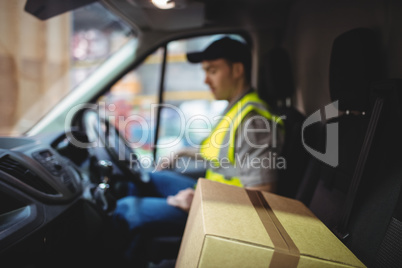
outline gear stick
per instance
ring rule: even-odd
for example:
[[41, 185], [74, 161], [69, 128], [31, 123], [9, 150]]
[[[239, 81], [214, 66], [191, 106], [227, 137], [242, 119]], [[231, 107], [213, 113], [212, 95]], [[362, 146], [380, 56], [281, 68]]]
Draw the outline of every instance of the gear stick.
[[107, 160], [99, 160], [97, 164], [100, 174], [100, 183], [95, 187], [93, 195], [96, 203], [103, 211], [108, 212], [112, 211], [115, 206], [115, 199], [110, 193], [109, 184], [113, 169], [113, 163]]
[[99, 160], [97, 164], [99, 170], [100, 176], [100, 181], [103, 183], [108, 184], [113, 170], [113, 165], [111, 161], [105, 160]]

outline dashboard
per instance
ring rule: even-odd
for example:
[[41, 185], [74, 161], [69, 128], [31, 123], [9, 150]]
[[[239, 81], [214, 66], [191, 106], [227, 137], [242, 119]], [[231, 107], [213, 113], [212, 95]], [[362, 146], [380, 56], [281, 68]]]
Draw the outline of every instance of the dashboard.
[[[120, 258], [119, 242], [115, 236], [116, 232], [113, 228], [111, 214], [117, 199], [126, 194], [125, 183], [130, 182], [143, 184], [147, 182], [149, 171], [138, 164], [129, 169], [127, 161], [118, 162], [113, 158], [113, 154], [101, 146], [90, 148], [76, 145], [71, 138], [86, 144], [89, 139], [87, 132], [80, 130], [71, 130], [71, 132], [46, 134], [30, 137], [0, 137], [0, 260], [8, 265], [1, 267], [75, 267], [79, 261], [81, 267], [113, 267]], [[195, 178], [201, 177], [205, 170], [186, 167], [186, 175]], [[122, 142], [119, 135], [110, 135], [112, 144], [118, 144]]]
[[0, 258], [11, 267], [54, 267], [55, 263], [74, 264], [79, 258], [81, 262], [83, 258], [92, 263], [94, 254], [102, 253], [102, 245], [100, 241], [105, 225], [105, 213], [97, 206], [93, 196], [93, 189], [97, 186], [90, 169], [90, 156], [86, 150], [71, 146], [66, 138], [65, 133], [56, 133], [43, 136], [24, 138], [0, 137]]

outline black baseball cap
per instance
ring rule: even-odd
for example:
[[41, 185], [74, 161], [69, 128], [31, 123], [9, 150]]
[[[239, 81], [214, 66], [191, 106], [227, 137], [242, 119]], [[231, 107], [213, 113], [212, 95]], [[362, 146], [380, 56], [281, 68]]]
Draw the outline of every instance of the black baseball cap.
[[242, 42], [228, 37], [225, 37], [210, 44], [204, 51], [187, 53], [187, 58], [189, 62], [193, 63], [197, 63], [201, 62], [205, 60], [213, 60], [222, 58], [228, 60], [232, 62], [241, 62], [246, 66], [250, 66], [251, 57], [251, 53], [250, 49], [248, 45]]

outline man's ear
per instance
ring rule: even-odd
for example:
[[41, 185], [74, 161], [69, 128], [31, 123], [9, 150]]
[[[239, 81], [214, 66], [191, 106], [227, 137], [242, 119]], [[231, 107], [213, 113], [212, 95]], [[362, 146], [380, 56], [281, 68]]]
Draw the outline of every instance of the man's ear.
[[234, 63], [232, 65], [233, 74], [234, 78], [239, 78], [244, 75], [244, 65], [242, 63], [238, 62]]

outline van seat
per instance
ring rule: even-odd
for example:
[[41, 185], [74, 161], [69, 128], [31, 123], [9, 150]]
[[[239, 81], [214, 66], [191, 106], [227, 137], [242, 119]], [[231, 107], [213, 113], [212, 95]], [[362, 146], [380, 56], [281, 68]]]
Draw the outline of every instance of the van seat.
[[[297, 194], [297, 198], [306, 204], [331, 230], [335, 230], [340, 223], [345, 210], [345, 203], [365, 137], [373, 107], [374, 100], [379, 96], [384, 97], [385, 102], [368, 156], [349, 222], [348, 229], [349, 237], [342, 241], [370, 268], [376, 261], [376, 255], [382, 241], [392, 214], [398, 196], [402, 174], [402, 169], [395, 161], [402, 162], [398, 118], [398, 107], [396, 93], [398, 87], [389, 81], [379, 90], [378, 80], [382, 79], [379, 43], [375, 31], [369, 29], [359, 28], [348, 31], [336, 38], [333, 44], [330, 65], [330, 95], [333, 102], [338, 101], [338, 107], [339, 115], [324, 122], [323, 126], [324, 131], [320, 131], [319, 144], [326, 144], [326, 129], [329, 124], [337, 124], [339, 132], [337, 147], [339, 151], [338, 164], [334, 166], [315, 159], [311, 159], [301, 185]], [[386, 90], [389, 86], [393, 90]]]
[[305, 117], [299, 110], [295, 108], [291, 101], [294, 93], [295, 88], [294, 84], [290, 58], [286, 50], [280, 47], [272, 48], [263, 58], [260, 74], [262, 78], [261, 83], [261, 88], [259, 92], [260, 96], [269, 104], [273, 113], [281, 117], [285, 126], [285, 135], [283, 147], [281, 155], [286, 160], [286, 169], [278, 169], [279, 175], [277, 193], [284, 196], [294, 198], [307, 165], [309, 155], [302, 145], [301, 138], [301, 127]]

